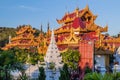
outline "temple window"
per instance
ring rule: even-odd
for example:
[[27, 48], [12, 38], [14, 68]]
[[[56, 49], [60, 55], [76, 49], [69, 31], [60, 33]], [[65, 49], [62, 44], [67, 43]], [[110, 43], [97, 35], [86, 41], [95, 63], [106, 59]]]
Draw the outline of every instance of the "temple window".
[[86, 21], [86, 19], [83, 15], [81, 18], [82, 21]]
[[89, 22], [91, 20], [91, 16], [89, 16], [88, 19]]
[[107, 43], [105, 41], [104, 46], [107, 46]]

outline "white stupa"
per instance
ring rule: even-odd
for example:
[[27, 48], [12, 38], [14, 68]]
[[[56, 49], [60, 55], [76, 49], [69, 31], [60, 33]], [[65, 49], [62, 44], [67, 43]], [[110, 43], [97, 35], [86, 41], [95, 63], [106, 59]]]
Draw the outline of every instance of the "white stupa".
[[118, 64], [115, 64], [113, 67], [113, 71], [120, 72], [120, 47], [118, 47], [118, 48], [114, 55], [115, 59], [114, 62], [118, 62]]
[[119, 63], [120, 66], [120, 47], [119, 47], [116, 52], [114, 56], [115, 56], [115, 60]]
[[[55, 38], [54, 35], [54, 31], [52, 30], [51, 40], [49, 46], [48, 47], [48, 51], [47, 49], [46, 55], [44, 59], [46, 65], [45, 68], [46, 76], [46, 80], [59, 80], [60, 73], [59, 69], [62, 68], [63, 64], [61, 63], [62, 59], [62, 56], [61, 58], [60, 53], [56, 44]], [[54, 69], [50, 69], [51, 63], [54, 64]]]

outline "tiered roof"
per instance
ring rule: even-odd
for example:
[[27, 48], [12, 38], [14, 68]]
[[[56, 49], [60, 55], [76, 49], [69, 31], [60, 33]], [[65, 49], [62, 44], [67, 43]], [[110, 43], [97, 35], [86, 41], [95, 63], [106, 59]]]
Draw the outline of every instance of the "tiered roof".
[[84, 9], [80, 10], [78, 9], [80, 8], [74, 9], [76, 10], [71, 13], [66, 13], [63, 17], [63, 18], [59, 20], [57, 18], [57, 22], [60, 24], [62, 24], [62, 26], [56, 30], [55, 34], [58, 33], [62, 32], [60, 31], [65, 32], [71, 32], [69, 30], [67, 31], [66, 29], [70, 29], [72, 27], [74, 29], [80, 29], [78, 30], [86, 32], [89, 31], [94, 31], [98, 29], [99, 28], [101, 32], [106, 32], [108, 27], [107, 26], [104, 28], [101, 27], [95, 24], [94, 21], [95, 20], [97, 16], [96, 15], [92, 15], [94, 14], [90, 11], [88, 6], [87, 5]]
[[26, 25], [22, 27], [17, 31], [16, 32], [17, 36], [12, 38], [11, 39], [9, 44], [6, 44], [6, 46], [2, 48], [5, 50], [6, 50], [13, 47], [26, 48], [28, 49], [32, 46], [37, 46], [38, 44], [39, 43], [35, 42], [33, 32], [34, 34], [35, 30], [34, 31], [30, 25]]

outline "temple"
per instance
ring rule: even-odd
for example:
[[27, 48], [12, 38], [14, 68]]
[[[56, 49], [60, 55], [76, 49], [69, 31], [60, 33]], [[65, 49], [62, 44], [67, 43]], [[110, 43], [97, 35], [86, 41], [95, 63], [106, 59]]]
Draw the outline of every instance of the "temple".
[[34, 37], [34, 35], [33, 35], [35, 31], [35, 29], [34, 31], [30, 25], [23, 25], [17, 32], [16, 30], [16, 35], [18, 36], [11, 38], [10, 36], [9, 38], [9, 42], [10, 43], [6, 44], [6, 46], [1, 49], [6, 50], [14, 47], [18, 47], [24, 49], [31, 49], [29, 48], [34, 47], [38, 45], [38, 44], [39, 43], [35, 42]]
[[[60, 26], [59, 28], [55, 30], [55, 35], [57, 43], [58, 46], [60, 51], [63, 52], [70, 48], [74, 49], [79, 50], [81, 56], [82, 55], [88, 54], [88, 50], [90, 50], [91, 53], [88, 55], [96, 55], [95, 56], [96, 62], [99, 61], [97, 62], [101, 64], [97, 64], [103, 66], [109, 66], [110, 62], [110, 60], [109, 59], [111, 54], [113, 54], [116, 49], [116, 48], [120, 46], [120, 37], [116, 38], [112, 37], [108, 35], [104, 35], [106, 34], [104, 33], [108, 31], [108, 26], [102, 27], [96, 24], [95, 21], [97, 17], [97, 15], [95, 15], [90, 11], [88, 6], [87, 5], [84, 9], [80, 10], [78, 9], [80, 8], [76, 8], [73, 12], [69, 13], [70, 12], [65, 13], [65, 14], [62, 18], [62, 19], [57, 20], [58, 24], [60, 24]], [[92, 44], [93, 49], [86, 49], [86, 47], [90, 44], [88, 44], [90, 40], [93, 44]], [[82, 64], [81, 63], [88, 63], [89, 63], [89, 60], [85, 60], [88, 62], [80, 62], [80, 67]], [[83, 45], [83, 44], [87, 46], [82, 47], [81, 44]], [[92, 61], [94, 57], [92, 56], [91, 57]], [[104, 64], [102, 64], [102, 59], [104, 62]], [[93, 64], [89, 64], [92, 65], [94, 64], [92, 63], [94, 62], [90, 62]], [[99, 56], [100, 58], [97, 57]], [[81, 43], [82, 41], [83, 43]], [[83, 61], [85, 61], [84, 59]], [[81, 47], [83, 48], [80, 48]]]
[[94, 22], [97, 17], [97, 16], [92, 13], [89, 9], [87, 5], [84, 9], [80, 10], [78, 9], [80, 8], [76, 8], [72, 13], [65, 13], [65, 14], [62, 19], [59, 20], [57, 19], [58, 24], [62, 25], [57, 29], [55, 31], [56, 38], [57, 40], [57, 44], [60, 46], [65, 45], [63, 46], [65, 47], [61, 47], [60, 48], [60, 50], [64, 50], [66, 46], [67, 47], [69, 47], [73, 46], [72, 49], [73, 47], [78, 49], [79, 47], [79, 42], [83, 40], [93, 40], [97, 41], [97, 47], [100, 47], [101, 43], [100, 42], [100, 36], [102, 32], [107, 32], [108, 28], [106, 25], [104, 28], [94, 23]]
[[[107, 35], [104, 33], [108, 31], [108, 27], [107, 25], [103, 27], [99, 25], [96, 24], [95, 21], [97, 17], [97, 15], [94, 15], [90, 10], [88, 6], [88, 4], [85, 8], [80, 10], [81, 9], [77, 8], [72, 12], [71, 13], [69, 12], [65, 13], [65, 15], [60, 19], [56, 19], [58, 24], [61, 25], [56, 29], [54, 30], [55, 38], [58, 48], [60, 52], [63, 52], [70, 48], [71, 49], [79, 50], [80, 54], [85, 56], [87, 55], [83, 55], [88, 53], [88, 52], [84, 52], [87, 46], [88, 48], [89, 44], [89, 41], [93, 43], [92, 46], [93, 47], [92, 49], [90, 48], [89, 50], [94, 50], [89, 52], [91, 52], [89, 55], [95, 55], [96, 63], [100, 63], [99, 65], [105, 66], [109, 66], [109, 61], [110, 55], [114, 53], [114, 52], [120, 45], [120, 37], [113, 37], [109, 35]], [[29, 49], [31, 47], [37, 47], [38, 52], [44, 54], [46, 53], [48, 46], [50, 43], [51, 30], [50, 29], [49, 22], [48, 25], [48, 29], [45, 35], [42, 30], [42, 26], [41, 25], [41, 30], [39, 36], [35, 36], [33, 35], [35, 31], [30, 27], [32, 26], [27, 25], [21, 28], [17, 31], [16, 32], [17, 36], [12, 38], [10, 37], [9, 43], [4, 47], [2, 48], [5, 50], [9, 49], [13, 47], [25, 48]], [[90, 61], [88, 60], [86, 60], [86, 63]], [[104, 64], [102, 64], [102, 61], [104, 61]], [[81, 63], [80, 61], [80, 67], [82, 64]], [[85, 46], [83, 47], [81, 49], [81, 46]], [[93, 56], [90, 57], [93, 59]], [[92, 61], [91, 64], [93, 64]]]

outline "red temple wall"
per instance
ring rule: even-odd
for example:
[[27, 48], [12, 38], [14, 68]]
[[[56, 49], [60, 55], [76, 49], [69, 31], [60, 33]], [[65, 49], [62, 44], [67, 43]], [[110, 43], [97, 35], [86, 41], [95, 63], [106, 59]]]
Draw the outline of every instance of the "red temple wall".
[[93, 68], [93, 66], [94, 62], [93, 64], [94, 58], [93, 56], [94, 52], [94, 41], [81, 41], [79, 44], [79, 50], [81, 57], [80, 56], [79, 66], [82, 68], [80, 69], [84, 69], [86, 66], [90, 66], [88, 67]]

